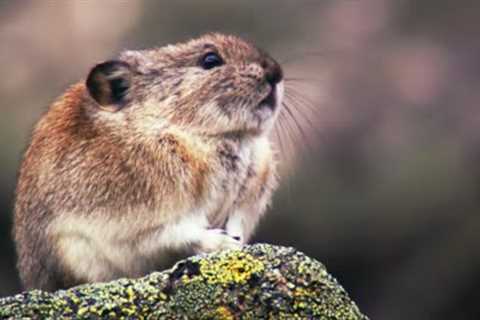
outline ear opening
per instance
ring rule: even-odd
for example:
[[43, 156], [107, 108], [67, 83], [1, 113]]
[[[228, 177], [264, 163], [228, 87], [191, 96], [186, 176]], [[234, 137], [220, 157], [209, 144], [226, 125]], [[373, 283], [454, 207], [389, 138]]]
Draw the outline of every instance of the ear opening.
[[132, 74], [130, 65], [125, 62], [117, 60], [111, 60], [97, 65], [91, 70], [87, 78], [86, 86], [92, 98], [98, 103], [99, 107], [105, 110], [113, 112], [120, 110], [125, 105], [125, 98], [131, 83], [131, 78]]

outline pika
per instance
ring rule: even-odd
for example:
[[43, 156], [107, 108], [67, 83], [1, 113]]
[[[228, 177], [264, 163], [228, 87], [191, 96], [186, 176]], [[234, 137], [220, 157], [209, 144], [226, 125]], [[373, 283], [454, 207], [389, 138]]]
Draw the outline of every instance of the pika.
[[20, 168], [16, 192], [14, 231], [20, 277], [25, 289], [57, 290], [84, 283], [106, 281], [122, 277], [137, 277], [162, 268], [178, 253], [194, 254], [238, 247], [247, 242], [270, 202], [277, 180], [274, 152], [268, 137], [282, 104], [284, 86], [281, 66], [269, 55], [252, 44], [235, 36], [216, 34], [205, 35], [187, 42], [148, 50], [124, 51], [116, 58], [93, 67], [84, 81], [74, 85], [53, 103], [37, 124]]

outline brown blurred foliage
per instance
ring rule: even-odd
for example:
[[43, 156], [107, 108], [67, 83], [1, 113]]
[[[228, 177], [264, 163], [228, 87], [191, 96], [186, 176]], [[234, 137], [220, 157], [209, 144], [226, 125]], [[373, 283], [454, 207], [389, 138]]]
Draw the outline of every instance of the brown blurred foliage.
[[78, 1], [0, 1], [0, 64], [1, 68], [0, 99], [0, 295], [10, 295], [20, 290], [14, 267], [14, 253], [10, 233], [16, 172], [32, 126], [52, 101], [69, 85], [83, 78], [92, 64], [113, 57], [119, 50], [151, 47], [179, 41], [210, 31], [231, 32], [252, 40], [283, 62], [289, 82], [290, 106], [303, 134], [287, 113], [277, 128], [285, 175], [281, 189], [276, 195], [273, 208], [261, 225], [256, 240], [293, 246], [322, 261], [372, 319], [478, 319], [476, 287], [480, 285], [480, 219], [477, 215], [480, 208], [480, 171], [477, 164], [480, 157], [480, 37], [480, 3], [472, 0], [453, 1], [375, 0], [306, 0], [222, 1], [218, 0], [140, 1]]

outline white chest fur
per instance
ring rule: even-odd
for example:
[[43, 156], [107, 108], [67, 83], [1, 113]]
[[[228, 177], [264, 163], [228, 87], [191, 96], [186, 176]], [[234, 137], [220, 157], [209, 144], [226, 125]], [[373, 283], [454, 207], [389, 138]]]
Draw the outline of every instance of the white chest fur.
[[207, 213], [211, 226], [218, 228], [223, 228], [230, 214], [236, 210], [237, 202], [242, 196], [249, 173], [254, 160], [254, 154], [251, 146], [226, 144], [219, 147], [218, 156], [218, 167], [215, 173], [212, 177], [212, 191], [209, 196], [211, 204], [210, 209]]
[[245, 208], [240, 208], [239, 203], [249, 178], [251, 167], [262, 148], [269, 148], [269, 144], [253, 144], [254, 148], [238, 145], [222, 145], [217, 151], [219, 156], [208, 182], [210, 186], [205, 200], [201, 206], [171, 215], [160, 211], [152, 212], [144, 208], [127, 209], [123, 212], [91, 212], [87, 214], [79, 212], [67, 212], [57, 215], [47, 230], [49, 237], [53, 238], [59, 257], [66, 268], [74, 273], [77, 278], [90, 282], [105, 281], [125, 276], [134, 277], [143, 275], [155, 269], [161, 261], [165, 261], [172, 250], [189, 248], [199, 251], [207, 251], [239, 245], [229, 236], [212, 229], [227, 228], [243, 236], [245, 227], [251, 232], [258, 218], [249, 218], [247, 225], [242, 214]]

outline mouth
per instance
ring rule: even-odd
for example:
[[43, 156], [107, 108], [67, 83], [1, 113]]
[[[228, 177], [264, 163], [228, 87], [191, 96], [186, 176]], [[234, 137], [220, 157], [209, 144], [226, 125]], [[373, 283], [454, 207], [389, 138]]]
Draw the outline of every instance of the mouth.
[[272, 111], [276, 110], [277, 104], [276, 86], [274, 86], [270, 91], [270, 92], [267, 97], [264, 98], [258, 105], [257, 109], [268, 109]]

